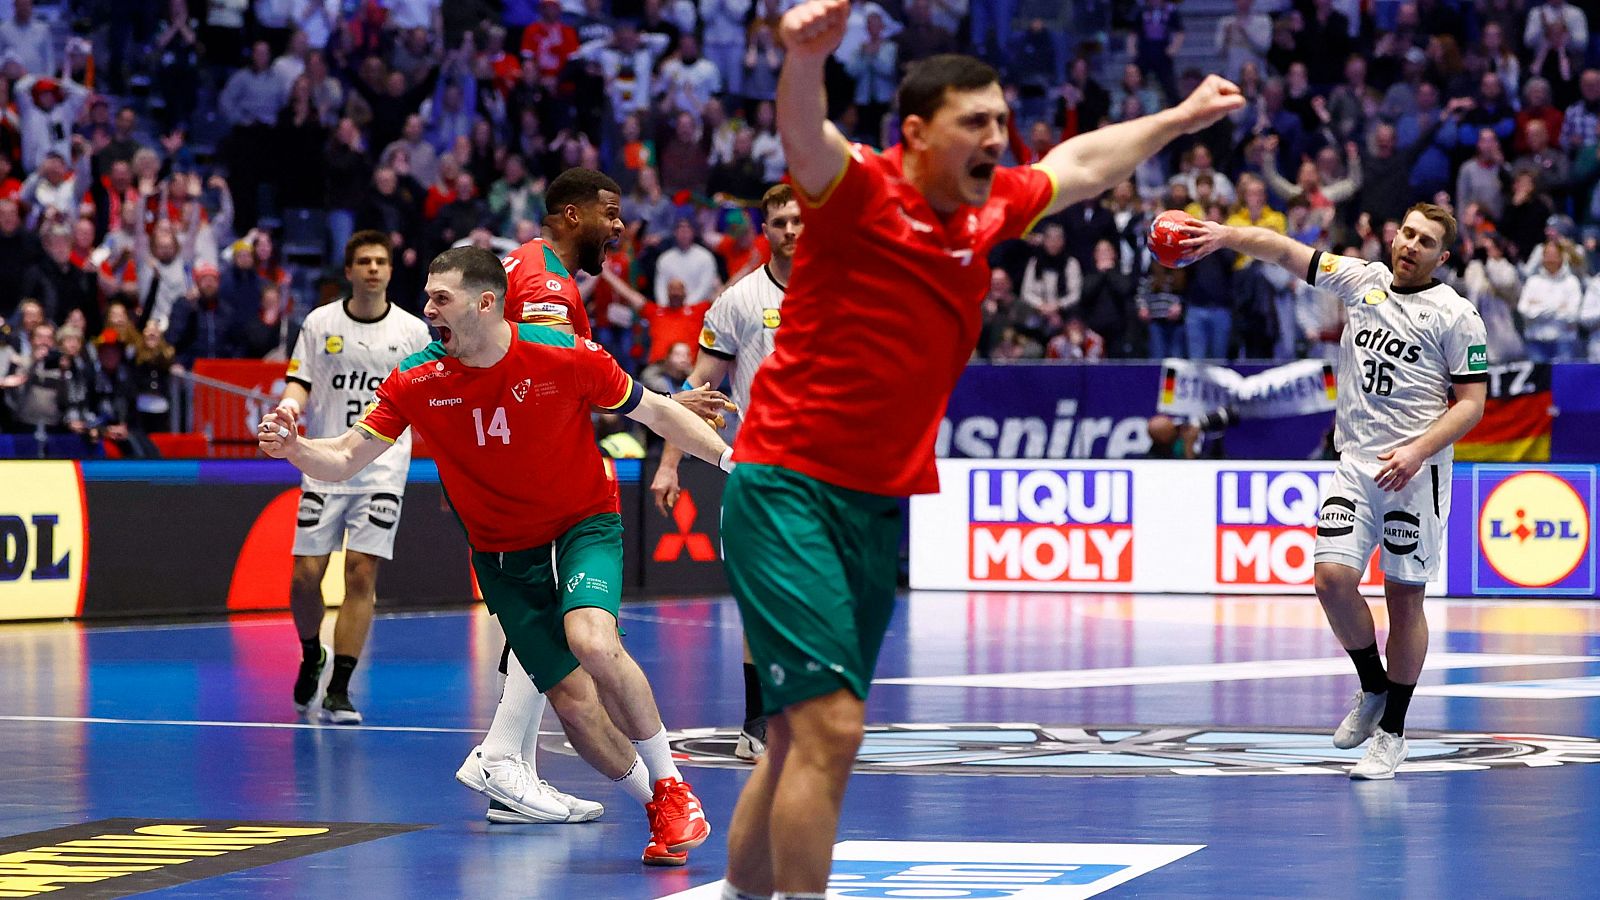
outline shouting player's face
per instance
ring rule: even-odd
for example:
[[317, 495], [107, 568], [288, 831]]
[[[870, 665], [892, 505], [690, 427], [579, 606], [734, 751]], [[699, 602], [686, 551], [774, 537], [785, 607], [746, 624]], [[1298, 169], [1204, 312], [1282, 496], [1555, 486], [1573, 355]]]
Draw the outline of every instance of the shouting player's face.
[[490, 327], [500, 322], [501, 317], [495, 306], [492, 295], [470, 291], [463, 284], [460, 270], [429, 274], [425, 289], [427, 299], [424, 309], [424, 318], [439, 332], [441, 345], [449, 356], [461, 358], [470, 356], [486, 345], [490, 337]]
[[1448, 249], [1443, 246], [1444, 225], [1426, 218], [1421, 212], [1413, 211], [1405, 219], [1396, 235], [1391, 248], [1394, 283], [1402, 287], [1410, 287], [1425, 284], [1430, 281], [1436, 268], [1449, 256]]
[[352, 264], [346, 268], [345, 274], [355, 293], [369, 299], [385, 296], [392, 273], [389, 251], [386, 245], [371, 244], [356, 248]]
[[984, 88], [964, 91], [947, 90], [943, 102], [930, 120], [924, 121], [917, 117], [908, 118], [905, 130], [908, 149], [926, 161], [926, 169], [920, 173], [923, 193], [936, 211], [947, 213], [964, 204], [978, 206], [986, 202], [992, 189], [995, 171], [1006, 146], [1009, 113], [999, 84], [992, 84]]
[[579, 267], [590, 275], [597, 275], [601, 272], [606, 254], [621, 238], [624, 226], [620, 213], [620, 198], [616, 193], [606, 190], [599, 190], [597, 201], [580, 208], [580, 228], [578, 237]]
[[799, 237], [803, 228], [798, 201], [792, 201], [768, 208], [763, 231], [771, 249], [774, 259], [792, 260]]

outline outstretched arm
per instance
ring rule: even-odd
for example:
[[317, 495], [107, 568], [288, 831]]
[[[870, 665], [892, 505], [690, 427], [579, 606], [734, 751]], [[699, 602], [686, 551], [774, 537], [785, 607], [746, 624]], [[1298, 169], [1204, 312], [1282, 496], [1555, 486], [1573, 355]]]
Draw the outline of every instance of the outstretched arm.
[[1053, 214], [1076, 202], [1096, 196], [1129, 177], [1138, 165], [1158, 152], [1175, 138], [1207, 127], [1246, 104], [1237, 86], [1213, 74], [1179, 105], [1155, 114], [1097, 129], [1074, 137], [1056, 146], [1036, 165], [1052, 174], [1058, 187], [1056, 199], [1044, 214]]
[[[680, 492], [678, 472], [679, 464], [684, 454], [676, 445], [669, 443], [664, 447], [651, 487], [657, 507], [664, 515], [669, 513]], [[732, 366], [730, 361], [718, 358], [702, 348], [692, 372], [686, 380], [689, 385], [702, 385], [708, 388], [721, 384]], [[726, 403], [730, 410], [734, 404]]]
[[359, 427], [354, 427], [338, 437], [322, 439], [301, 439], [297, 433], [298, 415], [293, 411], [281, 406], [265, 416], [258, 430], [258, 446], [268, 456], [285, 459], [305, 474], [323, 481], [341, 482], [353, 477], [389, 448], [392, 444]]
[[708, 424], [679, 403], [649, 391], [644, 391], [638, 406], [626, 415], [649, 428], [670, 443], [683, 448], [685, 452], [725, 469], [731, 468], [731, 450]]
[[1194, 261], [1220, 249], [1227, 249], [1280, 266], [1302, 280], [1306, 280], [1315, 249], [1291, 238], [1266, 228], [1229, 226], [1209, 221], [1192, 220], [1183, 230], [1190, 236], [1182, 242], [1187, 259]]
[[778, 30], [787, 53], [780, 73], [776, 101], [776, 120], [792, 181], [807, 197], [821, 197], [845, 168], [849, 152], [849, 142], [827, 118], [824, 73], [827, 58], [838, 47], [844, 35], [850, 9], [849, 0], [809, 0], [784, 14]]

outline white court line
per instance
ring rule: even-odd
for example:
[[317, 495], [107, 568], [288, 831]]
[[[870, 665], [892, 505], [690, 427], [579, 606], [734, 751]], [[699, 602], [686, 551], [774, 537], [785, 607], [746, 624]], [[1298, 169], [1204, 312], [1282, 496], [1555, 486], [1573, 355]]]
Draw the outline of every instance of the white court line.
[[1563, 679], [1472, 684], [1447, 684], [1421, 687], [1416, 691], [1416, 695], [1489, 699], [1543, 700], [1587, 698], [1600, 696], [1600, 677], [1589, 676]]
[[[960, 675], [876, 679], [874, 683], [919, 686], [1012, 688], [1041, 690], [1253, 680], [1353, 674], [1348, 657], [1243, 662]], [[1506, 667], [1591, 662], [1597, 657], [1469, 653], [1439, 653], [1428, 656], [1424, 670]]]
[[[111, 718], [26, 715], [0, 715], [0, 722], [16, 722], [201, 727], [319, 730], [334, 732], [357, 731], [409, 733], [485, 734], [487, 729], [455, 728], [412, 726], [337, 725], [316, 723], [249, 722], [233, 721], [148, 720]], [[541, 731], [540, 736], [559, 736], [565, 733], [558, 731]]]

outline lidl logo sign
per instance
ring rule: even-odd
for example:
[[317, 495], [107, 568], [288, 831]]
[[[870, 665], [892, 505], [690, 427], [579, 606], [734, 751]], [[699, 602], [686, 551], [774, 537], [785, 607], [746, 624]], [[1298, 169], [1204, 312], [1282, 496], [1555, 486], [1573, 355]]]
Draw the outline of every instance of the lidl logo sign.
[[[852, 900], [903, 898], [948, 898], [952, 900], [1080, 900], [1092, 897], [1199, 851], [1204, 845], [1003, 843], [848, 841], [835, 844], [833, 868], [828, 885], [828, 897]], [[720, 896], [720, 882], [672, 895], [668, 900], [713, 900]]]
[[1595, 474], [1592, 468], [1555, 466], [1539, 469], [1481, 466], [1474, 471], [1475, 553], [1473, 576], [1474, 590], [1493, 594], [1588, 595], [1596, 593]]
[[969, 566], [972, 580], [1000, 582], [1128, 582], [1133, 576], [1132, 476], [1128, 470], [1044, 469], [973, 469], [969, 515]]

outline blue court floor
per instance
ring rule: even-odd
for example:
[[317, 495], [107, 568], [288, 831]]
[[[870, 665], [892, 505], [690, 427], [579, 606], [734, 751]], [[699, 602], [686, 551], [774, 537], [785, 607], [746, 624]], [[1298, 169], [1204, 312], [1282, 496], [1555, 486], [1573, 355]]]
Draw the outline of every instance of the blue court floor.
[[[1432, 652], [1410, 716], [1411, 760], [1395, 782], [1353, 783], [1342, 774], [1360, 755], [1328, 743], [1358, 683], [1312, 599], [1085, 595], [911, 594], [896, 612], [869, 705], [870, 734], [846, 800], [832, 891], [839, 897], [1055, 900], [1072, 897], [1595, 897], [1600, 860], [1600, 604], [1431, 601]], [[548, 715], [540, 773], [563, 789], [607, 804], [602, 820], [578, 826], [500, 826], [484, 822], [484, 799], [455, 783], [452, 773], [489, 723], [497, 697], [498, 630], [483, 610], [379, 617], [352, 690], [368, 724], [349, 729], [304, 723], [289, 702], [298, 649], [288, 616], [160, 626], [13, 625], [0, 628], [0, 897], [30, 896], [7, 863], [14, 836], [109, 819], [198, 820], [215, 823], [399, 823], [424, 827], [193, 880], [162, 881], [151, 895], [167, 898], [607, 898], [714, 897], [725, 859], [724, 830], [748, 768], [728, 758], [742, 707], [738, 615], [730, 600], [719, 597], [626, 606], [626, 644], [652, 679], [666, 721], [716, 832], [682, 870], [646, 870], [637, 861], [648, 831], [642, 811], [568, 751]], [[120, 897], [115, 879], [66, 885], [46, 897]]]

